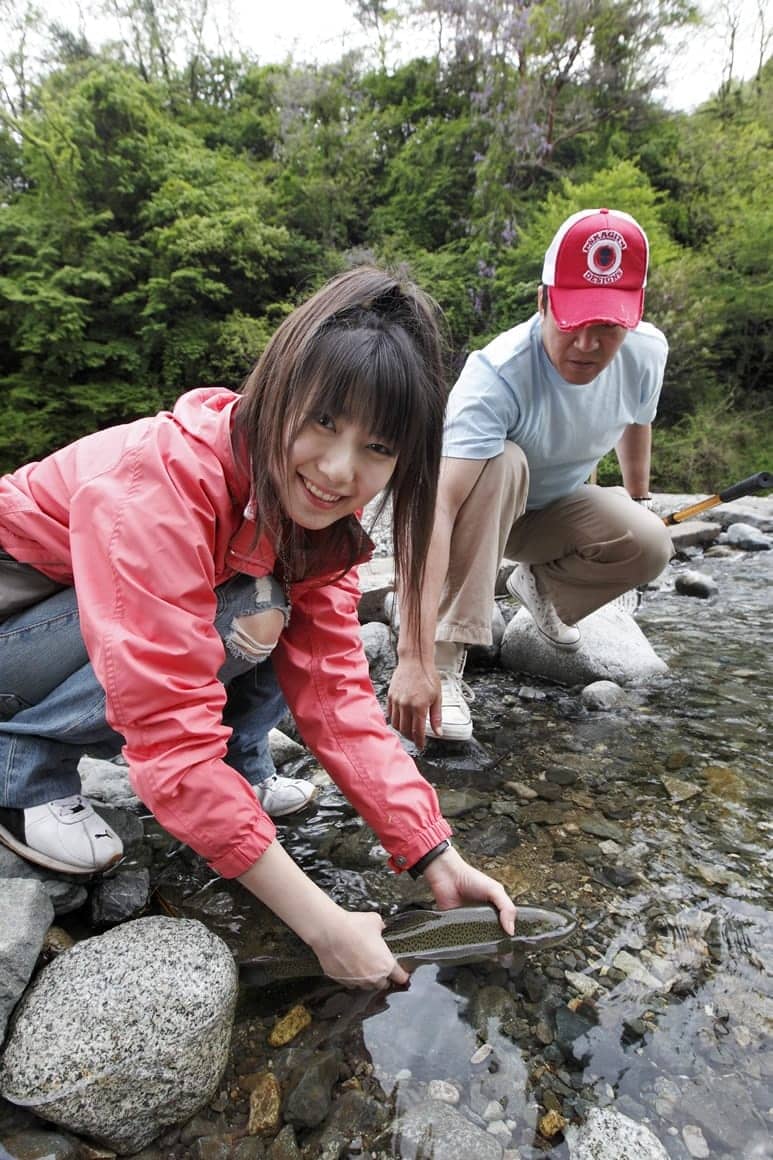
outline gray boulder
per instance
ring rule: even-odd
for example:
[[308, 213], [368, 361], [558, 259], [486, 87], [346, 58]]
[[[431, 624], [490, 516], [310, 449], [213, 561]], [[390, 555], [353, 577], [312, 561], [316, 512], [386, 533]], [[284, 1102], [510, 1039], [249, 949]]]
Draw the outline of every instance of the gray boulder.
[[269, 742], [271, 754], [275, 764], [278, 767], [305, 756], [308, 752], [306, 748], [277, 728], [269, 731]]
[[747, 523], [737, 522], [729, 525], [725, 533], [721, 538], [722, 542], [726, 542], [732, 546], [747, 551], [768, 551], [773, 547], [773, 541], [754, 526]]
[[502, 641], [500, 656], [502, 666], [510, 671], [535, 675], [566, 685], [586, 685], [597, 680], [609, 680], [623, 686], [640, 684], [667, 671], [667, 665], [657, 655], [631, 616], [609, 604], [581, 620], [582, 640], [576, 653], [560, 649], [548, 642], [538, 631], [530, 614], [523, 607], [508, 624]]
[[0, 891], [5, 893], [8, 881], [21, 879], [40, 883], [51, 901], [56, 915], [66, 914], [83, 906], [88, 898], [88, 890], [83, 883], [35, 865], [15, 853], [5, 846], [0, 844]]
[[374, 683], [387, 679], [394, 667], [395, 661], [395, 656], [389, 628], [384, 623], [370, 622], [361, 626], [360, 635], [369, 665], [371, 677]]
[[18, 1007], [0, 1067], [0, 1095], [62, 1127], [124, 1153], [140, 1151], [168, 1125], [188, 1119], [213, 1096], [227, 1063], [237, 991], [237, 970], [227, 944], [196, 921], [147, 916], [75, 945], [42, 970]]
[[669, 529], [673, 545], [676, 552], [680, 552], [689, 547], [705, 547], [715, 543], [721, 532], [720, 526], [716, 523], [700, 519], [694, 519], [673, 525]]
[[9, 1016], [27, 986], [42, 946], [46, 933], [54, 918], [54, 907], [42, 883], [33, 879], [11, 879], [4, 881], [0, 898], [0, 1042], [4, 1038]]
[[138, 811], [142, 804], [134, 793], [129, 781], [129, 771], [127, 766], [121, 762], [100, 759], [84, 755], [79, 761], [78, 768], [84, 796], [92, 800], [99, 811], [99, 802], [131, 811]]

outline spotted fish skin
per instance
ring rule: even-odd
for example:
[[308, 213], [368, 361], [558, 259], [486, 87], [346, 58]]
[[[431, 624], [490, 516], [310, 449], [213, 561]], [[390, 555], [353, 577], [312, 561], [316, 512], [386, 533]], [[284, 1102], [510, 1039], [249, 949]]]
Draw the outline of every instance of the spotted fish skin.
[[[508, 936], [501, 926], [497, 910], [488, 905], [462, 907], [444, 911], [418, 909], [404, 912], [389, 920], [384, 927], [383, 938], [401, 966], [408, 970], [426, 963], [459, 965], [491, 959], [503, 959], [513, 954], [535, 952], [561, 944], [569, 938], [576, 928], [576, 920], [567, 912], [551, 910], [536, 906], [517, 906], [514, 936]], [[241, 981], [248, 985], [264, 985], [281, 979], [322, 976], [322, 968], [310, 949], [304, 948], [292, 958], [263, 956], [245, 961], [240, 966]]]

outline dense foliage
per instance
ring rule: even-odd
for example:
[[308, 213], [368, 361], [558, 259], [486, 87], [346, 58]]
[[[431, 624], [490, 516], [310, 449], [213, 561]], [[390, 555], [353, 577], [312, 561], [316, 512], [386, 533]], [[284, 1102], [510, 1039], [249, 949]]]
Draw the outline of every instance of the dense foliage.
[[133, 53], [117, 45], [99, 52], [60, 30], [46, 76], [33, 87], [23, 83], [23, 60], [8, 57], [21, 84], [0, 106], [0, 470], [8, 470], [90, 430], [168, 405], [185, 389], [209, 382], [237, 386], [283, 315], [332, 272], [364, 258], [406, 265], [442, 304], [449, 322], [450, 375], [470, 349], [533, 312], [542, 253], [564, 216], [586, 205], [612, 205], [635, 214], [650, 235], [653, 261], [645, 315], [668, 334], [671, 353], [656, 437], [655, 487], [712, 490], [771, 464], [771, 226], [773, 65], [769, 62], [751, 83], [726, 86], [693, 115], [669, 113], [650, 98], [656, 77], [645, 66], [664, 32], [693, 18], [687, 3], [598, 0], [593, 3], [424, 0], [413, 8], [438, 29], [436, 54], [387, 69], [384, 36], [392, 10], [377, 2], [354, 4], [360, 20], [373, 26], [381, 50], [377, 66], [354, 54], [326, 67], [260, 66], [247, 58], [210, 57], [192, 45], [185, 68], [173, 67], [163, 36], [180, 38], [180, 5], [175, 28], [147, 22], [159, 5], [126, 6], [136, 33]]

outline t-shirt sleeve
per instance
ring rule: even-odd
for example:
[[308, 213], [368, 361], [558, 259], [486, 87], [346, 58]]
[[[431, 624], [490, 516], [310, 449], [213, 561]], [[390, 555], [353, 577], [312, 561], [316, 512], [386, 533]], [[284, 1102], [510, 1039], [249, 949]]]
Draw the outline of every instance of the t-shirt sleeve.
[[444, 433], [443, 454], [449, 458], [490, 459], [502, 453], [508, 434], [515, 429], [519, 416], [517, 402], [509, 385], [487, 359], [481, 351], [471, 353], [449, 397]]
[[665, 368], [668, 355], [668, 344], [663, 333], [652, 327], [649, 356], [644, 362], [641, 381], [641, 396], [639, 410], [635, 422], [644, 425], [652, 423], [656, 415], [663, 383]]

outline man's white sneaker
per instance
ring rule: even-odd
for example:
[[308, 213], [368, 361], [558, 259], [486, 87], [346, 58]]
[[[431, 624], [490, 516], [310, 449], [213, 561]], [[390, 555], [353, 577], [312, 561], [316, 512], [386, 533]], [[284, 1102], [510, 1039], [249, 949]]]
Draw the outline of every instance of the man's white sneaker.
[[443, 646], [439, 643], [436, 647], [436, 665], [441, 684], [442, 705], [441, 710], [442, 735], [436, 734], [431, 727], [428, 716], [426, 726], [426, 732], [429, 737], [447, 741], [465, 741], [471, 739], [473, 731], [471, 715], [469, 705], [474, 699], [474, 694], [462, 679], [466, 658], [466, 651], [461, 645], [456, 649], [451, 646], [445, 650], [455, 652], [455, 657], [451, 662], [453, 667], [445, 668], [438, 664], [438, 653]]
[[117, 834], [94, 810], [89, 802], [80, 795], [73, 795], [37, 806], [17, 809], [0, 808], [0, 841], [27, 860], [51, 870], [73, 874], [91, 874], [106, 869], [123, 858], [123, 844]]
[[519, 599], [531, 615], [539, 632], [549, 641], [556, 646], [567, 651], [576, 651], [581, 643], [581, 633], [577, 626], [567, 625], [560, 618], [549, 598], [538, 590], [536, 579], [530, 566], [525, 564], [518, 564], [507, 579], [506, 586], [511, 595]]
[[295, 813], [301, 810], [313, 800], [318, 788], [309, 780], [285, 778], [276, 773], [253, 787], [258, 800], [268, 815], [275, 818]]

